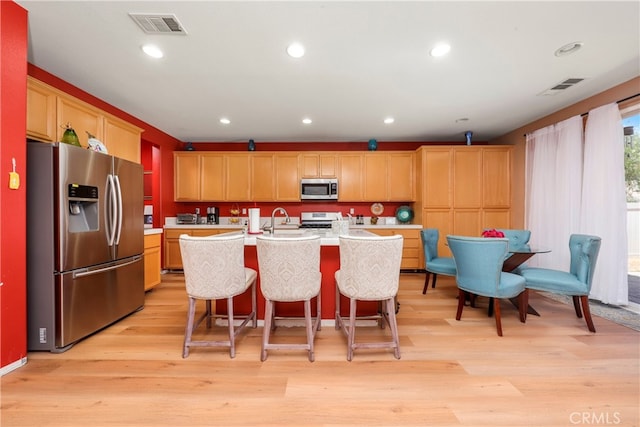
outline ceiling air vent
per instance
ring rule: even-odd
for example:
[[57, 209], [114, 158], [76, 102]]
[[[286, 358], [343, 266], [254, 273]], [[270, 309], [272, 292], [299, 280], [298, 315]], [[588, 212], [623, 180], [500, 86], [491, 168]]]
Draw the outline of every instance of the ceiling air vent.
[[584, 78], [568, 78], [539, 94], [541, 96], [550, 96], [555, 95], [585, 80]]
[[140, 27], [146, 34], [179, 34], [186, 35], [186, 32], [174, 14], [153, 14], [129, 13], [129, 15]]

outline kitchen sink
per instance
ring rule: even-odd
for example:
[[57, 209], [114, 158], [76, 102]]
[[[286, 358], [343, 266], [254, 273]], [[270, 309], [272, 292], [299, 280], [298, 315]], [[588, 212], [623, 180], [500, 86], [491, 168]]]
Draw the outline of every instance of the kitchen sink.
[[305, 230], [297, 228], [280, 228], [276, 227], [275, 233], [265, 233], [266, 236], [279, 237], [302, 237], [307, 236], [311, 234]]

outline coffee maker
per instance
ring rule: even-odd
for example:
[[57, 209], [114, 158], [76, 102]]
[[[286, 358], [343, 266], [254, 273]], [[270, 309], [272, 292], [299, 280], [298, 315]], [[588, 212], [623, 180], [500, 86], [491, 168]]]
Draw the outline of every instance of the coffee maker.
[[219, 208], [215, 207], [208, 207], [207, 210], [207, 224], [211, 225], [215, 224], [219, 224]]

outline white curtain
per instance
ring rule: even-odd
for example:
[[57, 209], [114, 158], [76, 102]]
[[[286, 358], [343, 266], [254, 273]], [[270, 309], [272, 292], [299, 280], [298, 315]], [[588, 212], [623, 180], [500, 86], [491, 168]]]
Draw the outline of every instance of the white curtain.
[[582, 149], [583, 129], [581, 116], [577, 116], [539, 130], [527, 135], [526, 158], [526, 220], [526, 227], [532, 232], [531, 245], [552, 249], [550, 253], [537, 255], [529, 261], [527, 265], [564, 270], [568, 270], [570, 261], [568, 243], [570, 235], [579, 231], [580, 212], [582, 189]]
[[526, 148], [525, 225], [532, 232], [531, 245], [552, 249], [550, 253], [537, 255], [530, 260], [529, 265], [568, 271], [570, 262], [568, 243], [570, 235], [576, 233], [597, 235], [603, 239], [594, 275], [590, 297], [608, 304], [628, 305], [628, 268], [623, 127], [618, 107], [616, 103], [590, 110], [584, 135], [581, 117], [577, 116], [527, 135]]
[[614, 103], [597, 108], [589, 112], [585, 133], [581, 225], [582, 233], [600, 236], [602, 241], [591, 290], [590, 297], [607, 304], [628, 305], [628, 263], [627, 240], [627, 223], [624, 158], [624, 138], [622, 120], [618, 105]]

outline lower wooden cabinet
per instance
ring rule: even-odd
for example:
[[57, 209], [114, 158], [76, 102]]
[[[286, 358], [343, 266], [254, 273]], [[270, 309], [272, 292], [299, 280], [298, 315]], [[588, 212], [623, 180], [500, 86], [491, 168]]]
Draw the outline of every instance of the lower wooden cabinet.
[[208, 236], [230, 232], [239, 231], [239, 228], [229, 229], [220, 229], [222, 228], [211, 229], [195, 228], [191, 229], [187, 228], [182, 228], [178, 229], [164, 229], [164, 268], [170, 270], [180, 270], [183, 268], [179, 242], [180, 235], [185, 234], [192, 236], [197, 236], [201, 237]]
[[388, 228], [380, 227], [366, 229], [368, 231], [381, 236], [402, 235], [404, 239], [403, 242], [403, 254], [401, 264], [401, 269], [414, 270], [424, 269], [424, 260], [422, 245], [420, 238], [420, 229], [408, 229]]
[[144, 269], [144, 290], [146, 291], [161, 283], [161, 234], [150, 234], [144, 236], [144, 251], [143, 255]]

